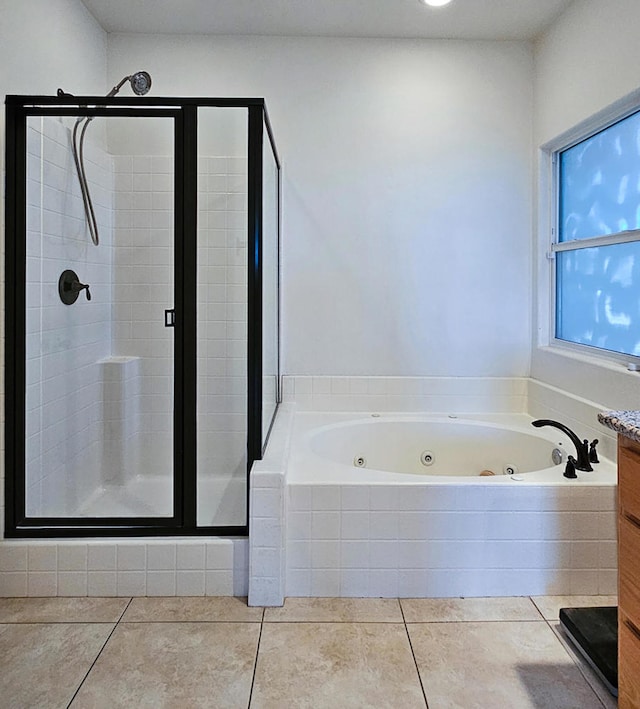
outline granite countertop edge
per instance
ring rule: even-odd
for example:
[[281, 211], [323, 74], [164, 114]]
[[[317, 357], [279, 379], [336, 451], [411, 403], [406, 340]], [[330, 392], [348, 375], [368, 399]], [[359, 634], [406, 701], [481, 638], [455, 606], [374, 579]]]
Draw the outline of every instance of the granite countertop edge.
[[625, 410], [621, 411], [605, 411], [598, 414], [598, 420], [605, 426], [637, 442], [640, 442], [640, 410]]

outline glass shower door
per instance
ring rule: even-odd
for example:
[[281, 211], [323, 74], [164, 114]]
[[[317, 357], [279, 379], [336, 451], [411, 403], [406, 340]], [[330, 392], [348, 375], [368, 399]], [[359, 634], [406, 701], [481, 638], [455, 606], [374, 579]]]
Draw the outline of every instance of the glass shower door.
[[247, 518], [247, 274], [248, 249], [247, 238], [247, 108], [201, 107], [198, 111], [198, 163], [197, 298], [196, 310], [197, 318], [197, 459], [197, 526], [222, 526], [245, 525]]
[[[78, 158], [82, 162], [91, 203], [83, 196], [72, 146], [76, 118], [67, 111], [55, 116], [51, 111], [27, 117], [26, 312], [25, 513], [28, 518], [164, 518], [167, 524], [176, 516], [174, 470], [174, 208], [174, 119], [173, 115], [134, 117], [102, 115], [80, 120], [76, 136], [86, 132]], [[98, 238], [90, 232], [86, 212], [94, 212]]]

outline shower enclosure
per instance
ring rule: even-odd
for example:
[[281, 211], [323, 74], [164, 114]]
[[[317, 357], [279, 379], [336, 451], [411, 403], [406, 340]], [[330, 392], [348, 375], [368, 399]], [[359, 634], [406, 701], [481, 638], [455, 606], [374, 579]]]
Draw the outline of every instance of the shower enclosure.
[[[261, 458], [279, 399], [279, 294], [280, 165], [263, 99], [78, 97], [62, 94], [56, 97], [8, 96], [6, 102], [6, 537], [238, 534], [248, 533], [248, 474], [254, 460]], [[85, 136], [84, 169], [100, 236], [98, 244], [89, 231], [71, 141], [75, 122], [90, 117]]]

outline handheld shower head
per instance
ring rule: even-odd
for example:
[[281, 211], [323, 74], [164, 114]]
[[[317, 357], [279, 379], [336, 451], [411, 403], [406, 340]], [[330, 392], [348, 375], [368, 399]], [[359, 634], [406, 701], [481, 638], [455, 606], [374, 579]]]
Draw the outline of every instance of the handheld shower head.
[[124, 84], [129, 81], [132, 89], [135, 94], [141, 96], [145, 94], [150, 90], [152, 82], [150, 74], [145, 71], [140, 71], [129, 76], [125, 76], [107, 95], [108, 98], [116, 95]]
[[[72, 150], [79, 179], [81, 192], [92, 242], [97, 246], [99, 242], [98, 226], [96, 220], [93, 205], [85, 172], [83, 152], [83, 148], [86, 131], [94, 116], [80, 116], [76, 121], [72, 136]], [[115, 96], [126, 82], [129, 81], [133, 92], [139, 96], [146, 94], [150, 89], [152, 81], [148, 72], [140, 71], [125, 77], [107, 94], [108, 98]], [[62, 89], [58, 89], [58, 96], [69, 96]], [[81, 123], [82, 127], [78, 143], [77, 136]]]

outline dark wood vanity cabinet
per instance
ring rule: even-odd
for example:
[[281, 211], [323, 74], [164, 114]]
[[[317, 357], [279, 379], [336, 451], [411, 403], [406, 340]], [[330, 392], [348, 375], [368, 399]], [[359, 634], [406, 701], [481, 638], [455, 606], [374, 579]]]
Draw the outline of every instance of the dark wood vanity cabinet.
[[619, 560], [618, 583], [619, 600], [618, 621], [618, 633], [619, 709], [640, 709], [640, 444], [621, 434], [618, 438], [618, 504]]

